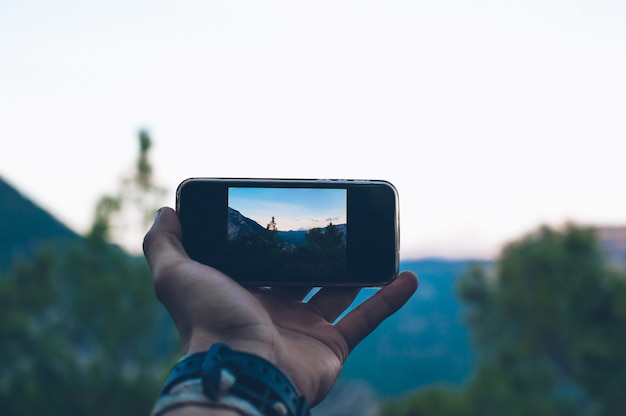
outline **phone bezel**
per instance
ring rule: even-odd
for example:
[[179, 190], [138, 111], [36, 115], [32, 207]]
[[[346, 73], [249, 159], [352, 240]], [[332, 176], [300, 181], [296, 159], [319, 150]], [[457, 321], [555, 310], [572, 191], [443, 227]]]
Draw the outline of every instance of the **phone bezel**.
[[381, 180], [292, 179], [249, 178], [189, 178], [180, 183], [176, 192], [176, 207], [183, 230], [183, 246], [191, 258], [228, 274], [228, 267], [220, 263], [227, 238], [228, 187], [316, 188], [347, 189], [347, 272], [344, 279], [329, 278], [312, 281], [292, 279], [276, 281], [269, 277], [229, 276], [243, 285], [266, 286], [344, 286], [377, 287], [389, 283], [398, 274], [399, 258], [399, 211], [397, 190], [390, 182]]

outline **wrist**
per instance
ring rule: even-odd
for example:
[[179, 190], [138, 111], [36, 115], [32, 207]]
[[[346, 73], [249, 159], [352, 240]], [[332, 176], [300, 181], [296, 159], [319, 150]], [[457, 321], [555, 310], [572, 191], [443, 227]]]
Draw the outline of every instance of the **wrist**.
[[220, 343], [226, 344], [234, 350], [251, 354], [258, 356], [268, 361], [274, 365], [278, 365], [278, 361], [276, 356], [275, 349], [270, 343], [253, 340], [246, 340], [239, 337], [235, 339], [230, 339], [227, 337], [219, 337], [203, 331], [194, 331], [191, 336], [189, 341], [183, 349], [183, 355], [189, 355], [195, 353], [208, 351], [214, 345]]
[[[200, 352], [207, 352], [214, 344], [223, 343], [228, 345], [234, 350], [251, 354], [261, 357], [280, 369], [296, 387], [299, 394], [304, 395], [307, 391], [306, 387], [304, 390], [298, 381], [302, 381], [293, 373], [293, 369], [285, 367], [284, 362], [280, 362], [277, 352], [281, 347], [267, 342], [262, 342], [255, 340], [247, 340], [240, 337], [232, 339], [226, 336], [219, 336], [200, 330], [195, 330], [191, 335], [188, 342], [184, 345], [183, 352], [184, 356]], [[312, 396], [307, 399], [312, 400]]]
[[[310, 412], [307, 399], [299, 394], [297, 389], [286, 375], [271, 362], [257, 355], [242, 351], [234, 350], [225, 344], [215, 344], [207, 351], [193, 353], [182, 358], [171, 371], [152, 412], [152, 416], [162, 416], [177, 408], [191, 405], [213, 409], [218, 408], [225, 408], [234, 410], [245, 416], [309, 416]], [[197, 410], [186, 410], [190, 412]]]

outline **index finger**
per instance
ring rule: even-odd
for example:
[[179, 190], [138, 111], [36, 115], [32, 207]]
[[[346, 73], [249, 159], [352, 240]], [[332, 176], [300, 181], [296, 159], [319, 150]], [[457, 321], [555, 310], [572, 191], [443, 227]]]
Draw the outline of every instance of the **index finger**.
[[418, 280], [416, 275], [408, 270], [399, 274], [395, 280], [382, 288], [370, 298], [351, 311], [335, 325], [336, 329], [342, 334], [348, 346], [349, 351], [352, 351], [356, 345], [368, 335], [382, 322], [402, 307], [414, 293], [418, 286]]

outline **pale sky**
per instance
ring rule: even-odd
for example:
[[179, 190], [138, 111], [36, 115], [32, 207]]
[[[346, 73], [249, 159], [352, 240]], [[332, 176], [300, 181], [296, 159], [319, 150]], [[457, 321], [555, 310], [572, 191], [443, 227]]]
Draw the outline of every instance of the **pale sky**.
[[79, 233], [87, 230], [97, 196], [114, 189], [119, 178], [128, 172], [136, 153], [136, 133], [141, 127], [149, 130], [154, 141], [153, 161], [158, 180], [171, 191], [165, 204], [173, 206], [176, 185], [188, 176], [387, 179], [400, 192], [401, 256], [494, 257], [503, 244], [543, 224], [560, 225], [567, 221], [604, 225], [626, 225], [626, 48], [626, 2], [619, 0], [509, 0], [273, 1], [31, 1], [1, 0], [0, 9], [0, 175]]

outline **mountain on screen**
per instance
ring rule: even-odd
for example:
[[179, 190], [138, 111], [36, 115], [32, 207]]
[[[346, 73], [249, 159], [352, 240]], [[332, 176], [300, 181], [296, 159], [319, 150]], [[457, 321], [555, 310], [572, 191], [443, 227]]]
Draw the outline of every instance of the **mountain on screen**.
[[[267, 232], [267, 228], [259, 224], [255, 221], [245, 216], [238, 211], [230, 207], [228, 209], [228, 238], [232, 239], [242, 235], [259, 234]], [[282, 241], [288, 244], [292, 244], [295, 246], [299, 246], [306, 243], [306, 232], [309, 230], [291, 230], [289, 231], [277, 231], [277, 237]], [[345, 239], [347, 227], [346, 224], [334, 225], [341, 230]]]

